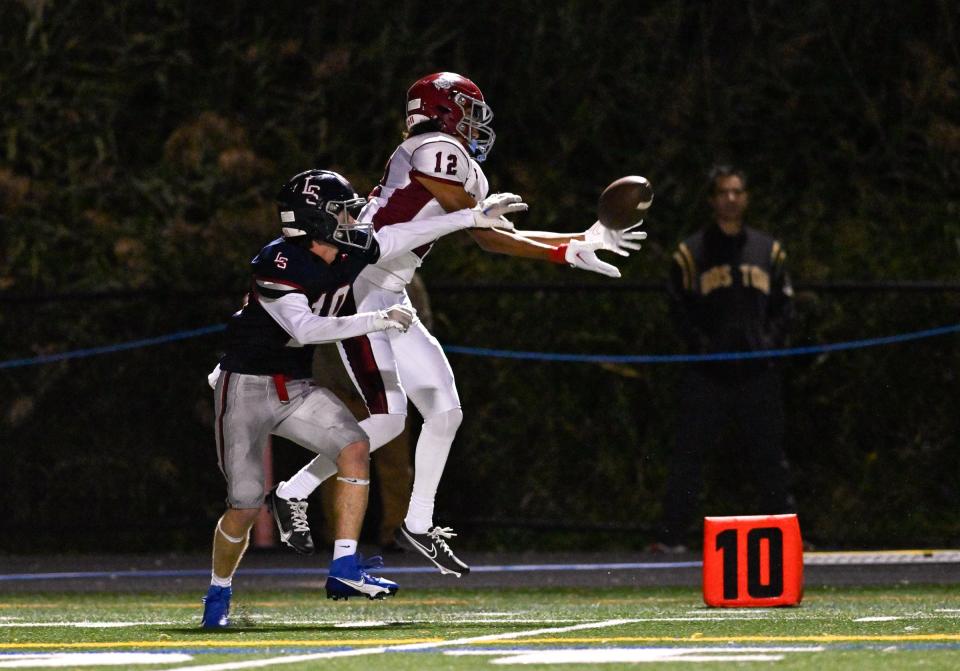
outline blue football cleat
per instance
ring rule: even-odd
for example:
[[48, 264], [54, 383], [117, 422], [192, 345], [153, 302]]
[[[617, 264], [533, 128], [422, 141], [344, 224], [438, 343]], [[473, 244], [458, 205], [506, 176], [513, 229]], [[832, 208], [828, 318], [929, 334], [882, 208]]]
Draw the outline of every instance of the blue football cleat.
[[204, 609], [201, 626], [206, 629], [214, 629], [227, 627], [229, 624], [229, 615], [230, 601], [232, 594], [232, 589], [229, 587], [222, 587], [211, 585], [206, 595], [203, 599]]
[[384, 567], [381, 557], [377, 556], [364, 561], [362, 555], [354, 554], [334, 560], [331, 564], [325, 586], [328, 598], [336, 600], [345, 599], [354, 596], [365, 596], [370, 599], [381, 599], [395, 594], [399, 588], [398, 584], [390, 580], [368, 574], [366, 570]]

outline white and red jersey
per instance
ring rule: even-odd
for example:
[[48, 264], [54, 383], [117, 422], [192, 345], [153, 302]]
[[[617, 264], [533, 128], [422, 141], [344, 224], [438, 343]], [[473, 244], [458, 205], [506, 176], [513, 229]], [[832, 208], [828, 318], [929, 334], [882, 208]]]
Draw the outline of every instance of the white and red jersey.
[[[373, 222], [376, 232], [386, 226], [402, 225], [407, 222], [444, 214], [442, 206], [415, 177], [420, 177], [461, 186], [478, 201], [487, 196], [488, 182], [477, 162], [470, 157], [461, 142], [449, 135], [437, 131], [411, 137], [400, 144], [389, 160], [380, 184], [372, 192], [359, 217], [360, 222]], [[391, 291], [400, 291], [408, 284], [433, 244], [429, 243], [402, 255], [368, 266], [360, 275], [374, 284]]]

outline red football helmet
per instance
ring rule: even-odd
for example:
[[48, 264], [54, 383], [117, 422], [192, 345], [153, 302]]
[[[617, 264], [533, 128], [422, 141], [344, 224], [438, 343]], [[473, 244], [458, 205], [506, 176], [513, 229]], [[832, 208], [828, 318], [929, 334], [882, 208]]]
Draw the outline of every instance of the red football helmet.
[[472, 81], [456, 73], [440, 72], [423, 77], [412, 85], [407, 93], [406, 124], [408, 129], [419, 123], [429, 120], [438, 120], [442, 132], [464, 138], [471, 152], [477, 161], [483, 161], [493, 146], [496, 136], [491, 126], [493, 115], [491, 108], [485, 103], [483, 93]]

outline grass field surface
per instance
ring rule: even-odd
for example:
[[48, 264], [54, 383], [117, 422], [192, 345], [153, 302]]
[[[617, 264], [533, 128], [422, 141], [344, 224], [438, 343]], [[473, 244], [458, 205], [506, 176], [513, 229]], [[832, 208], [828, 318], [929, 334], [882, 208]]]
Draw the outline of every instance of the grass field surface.
[[0, 668], [243, 669], [247, 668], [400, 670], [528, 668], [559, 669], [618, 669], [666, 665], [683, 668], [874, 669], [960, 669], [960, 593], [950, 585], [809, 589], [800, 607], [768, 609], [715, 609], [704, 607], [699, 590], [692, 588], [435, 589], [406, 591], [386, 602], [325, 600], [321, 588], [248, 591], [237, 585], [230, 630], [210, 632], [198, 628], [202, 590], [152, 593], [0, 593]]

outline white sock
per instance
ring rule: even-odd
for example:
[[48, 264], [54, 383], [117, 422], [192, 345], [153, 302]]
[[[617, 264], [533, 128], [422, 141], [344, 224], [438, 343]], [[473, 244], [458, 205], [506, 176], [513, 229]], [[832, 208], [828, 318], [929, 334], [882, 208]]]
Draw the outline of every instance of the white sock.
[[292, 479], [280, 483], [277, 488], [277, 494], [280, 498], [288, 500], [293, 499], [303, 500], [308, 498], [311, 493], [322, 481], [304, 468], [299, 471]]
[[426, 418], [416, 445], [415, 462], [415, 476], [410, 503], [405, 520], [406, 527], [413, 533], [424, 533], [433, 526], [433, 514], [435, 497], [453, 440], [462, 419], [462, 411], [458, 408]]
[[222, 578], [217, 576], [216, 574], [212, 573], [211, 576], [211, 585], [225, 588], [227, 587], [231, 587], [232, 583], [232, 577]]
[[418, 534], [426, 533], [433, 525], [432, 519], [434, 508], [434, 497], [426, 498], [421, 498], [414, 494], [410, 500], [407, 514], [405, 518], [404, 523], [411, 532]]
[[334, 561], [345, 556], [356, 554], [357, 550], [358, 542], [357, 540], [343, 539], [337, 539], [334, 543], [333, 561]]

